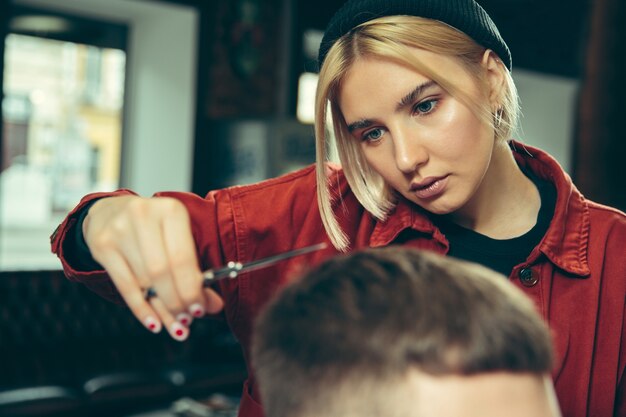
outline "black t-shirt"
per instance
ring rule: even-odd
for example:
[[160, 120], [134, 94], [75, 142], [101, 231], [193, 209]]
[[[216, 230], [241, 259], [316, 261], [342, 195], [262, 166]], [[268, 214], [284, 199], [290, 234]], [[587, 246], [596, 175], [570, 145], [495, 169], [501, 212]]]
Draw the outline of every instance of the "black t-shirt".
[[538, 189], [541, 200], [541, 206], [535, 226], [525, 234], [511, 239], [494, 239], [458, 225], [438, 216], [434, 220], [437, 225], [448, 240], [451, 246], [447, 255], [481, 264], [497, 271], [507, 276], [511, 274], [513, 268], [526, 260], [530, 253], [540, 242], [547, 231], [554, 213], [556, 198], [556, 191], [552, 183], [540, 179], [528, 172], [524, 172], [533, 182]]

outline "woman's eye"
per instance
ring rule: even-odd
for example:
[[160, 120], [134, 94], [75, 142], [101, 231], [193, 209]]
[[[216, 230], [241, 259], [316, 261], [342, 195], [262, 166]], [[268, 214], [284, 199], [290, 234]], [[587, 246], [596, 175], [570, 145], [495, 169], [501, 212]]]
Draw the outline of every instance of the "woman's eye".
[[435, 107], [437, 103], [437, 100], [433, 99], [425, 101], [419, 103], [414, 107], [414, 111], [415, 113], [426, 114], [431, 112]]
[[376, 141], [382, 138], [382, 137], [384, 133], [383, 129], [377, 128], [369, 131], [363, 135], [363, 140], [368, 141]]

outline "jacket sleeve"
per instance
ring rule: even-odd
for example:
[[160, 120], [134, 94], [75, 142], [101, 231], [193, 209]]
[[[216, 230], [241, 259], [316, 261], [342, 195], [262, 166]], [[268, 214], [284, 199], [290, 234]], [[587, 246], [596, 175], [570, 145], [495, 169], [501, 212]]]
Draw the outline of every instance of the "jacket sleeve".
[[54, 231], [50, 237], [51, 243], [51, 251], [59, 257], [65, 275], [70, 280], [83, 283], [89, 288], [108, 300], [118, 303], [122, 303], [122, 299], [104, 270], [94, 270], [84, 271], [79, 268], [80, 261], [76, 261], [77, 256], [74, 242], [79, 231], [76, 230], [77, 222], [83, 211], [88, 209], [91, 204], [101, 198], [123, 195], [135, 195], [131, 190], [122, 189], [117, 191], [109, 193], [94, 193], [86, 195]]

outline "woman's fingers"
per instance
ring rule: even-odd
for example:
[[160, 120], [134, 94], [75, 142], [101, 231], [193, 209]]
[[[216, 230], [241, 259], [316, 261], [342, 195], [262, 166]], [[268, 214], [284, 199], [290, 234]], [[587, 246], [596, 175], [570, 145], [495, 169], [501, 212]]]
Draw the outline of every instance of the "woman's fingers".
[[195, 244], [193, 239], [189, 217], [187, 211], [178, 207], [171, 207], [172, 215], [164, 218], [163, 227], [164, 244], [169, 258], [169, 263], [177, 291], [188, 313], [197, 318], [201, 317], [205, 314], [206, 310], [202, 289], [202, 274], [198, 265]]
[[[147, 261], [142, 253], [146, 251], [141, 249], [143, 244], [135, 232], [133, 235], [119, 242], [120, 259], [124, 253], [124, 257], [135, 280], [145, 299], [148, 288], [152, 293], [151, 298], [156, 296], [157, 293], [168, 294], [167, 289], [160, 288], [154, 281], [146, 266]], [[192, 320], [190, 314], [182, 313], [177, 316], [177, 320], [182, 324], [186, 326], [190, 325]], [[134, 227], [145, 227], [150, 228], [150, 224], [144, 225], [139, 225], [135, 224]], [[157, 313], [159, 319], [164, 323], [164, 317]], [[171, 318], [171, 312], [167, 315]], [[159, 249], [154, 249], [155, 252]]]
[[163, 223], [168, 215], [167, 205], [173, 205], [173, 202], [167, 201], [147, 200], [149, 201], [138, 201], [128, 207], [132, 211], [134, 220], [132, 226], [140, 259], [137, 264], [132, 266], [139, 277], [151, 283], [165, 307], [174, 317], [186, 311], [186, 307], [181, 300], [178, 293], [172, 266], [166, 245], [166, 239], [163, 233]]
[[92, 206], [83, 224], [83, 235], [94, 259], [100, 263], [108, 273], [114, 285], [127, 305], [138, 320], [151, 331], [157, 333], [162, 329], [162, 323], [160, 317], [147, 302], [142, 288], [146, 288], [152, 284], [144, 282], [143, 286], [138, 279], [136, 271], [140, 262], [140, 257], [136, 248], [136, 243], [128, 216], [119, 215], [129, 202], [140, 197], [123, 196], [101, 199]]
[[[192, 316], [201, 317], [207, 311], [207, 302], [202, 290], [202, 276], [198, 266], [198, 261], [187, 210], [180, 201], [169, 198], [144, 198], [134, 196], [107, 198], [99, 201], [92, 206], [83, 226], [83, 233], [94, 258], [108, 271], [113, 282], [135, 316], [149, 329], [156, 332], [164, 326], [175, 340], [186, 340]], [[212, 311], [219, 311], [224, 304], [216, 293], [208, 309]], [[157, 295], [148, 302], [144, 299], [146, 288], [152, 288]]]
[[137, 319], [149, 330], [154, 333], [159, 333], [162, 328], [162, 314], [154, 310], [150, 304], [146, 300], [144, 291], [139, 287], [136, 279], [128, 265], [120, 254], [113, 251], [101, 254], [99, 261], [108, 272], [115, 286], [129, 308]]
[[163, 324], [166, 329], [172, 338], [178, 341], [183, 341], [187, 339], [189, 335], [189, 331], [188, 327], [183, 325], [180, 321], [175, 319], [162, 301], [159, 297], [150, 298], [150, 302], [153, 308], [159, 315], [163, 320]]
[[223, 300], [220, 295], [216, 293], [213, 289], [209, 288], [205, 288], [203, 292], [205, 309], [207, 314], [215, 314], [219, 312], [223, 309], [224, 305]]

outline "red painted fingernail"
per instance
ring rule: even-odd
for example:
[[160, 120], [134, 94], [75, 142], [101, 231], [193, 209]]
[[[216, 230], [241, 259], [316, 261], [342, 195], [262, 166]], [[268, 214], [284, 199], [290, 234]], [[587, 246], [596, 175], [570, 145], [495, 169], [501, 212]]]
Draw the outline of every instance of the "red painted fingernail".
[[191, 324], [193, 319], [192, 318], [189, 314], [185, 313], [181, 313], [177, 315], [176, 320], [185, 326], [187, 326], [187, 327]]
[[197, 303], [193, 303], [189, 308], [190, 313], [195, 317], [198, 318], [204, 316], [205, 312], [204, 308], [201, 304]]
[[159, 333], [161, 330], [161, 323], [153, 317], [149, 316], [144, 320], [144, 324], [151, 332], [155, 333]]
[[174, 322], [171, 326], [170, 331], [170, 333], [175, 340], [181, 341], [185, 340], [188, 336], [188, 329], [179, 323], [178, 322]]

